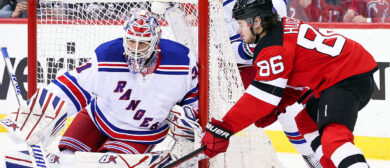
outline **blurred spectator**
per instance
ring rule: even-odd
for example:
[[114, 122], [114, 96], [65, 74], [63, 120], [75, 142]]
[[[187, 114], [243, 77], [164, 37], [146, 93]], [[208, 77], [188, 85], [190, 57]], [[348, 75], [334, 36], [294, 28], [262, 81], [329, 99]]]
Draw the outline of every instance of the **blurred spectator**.
[[27, 8], [28, 8], [27, 4], [27, 0], [0, 0], [0, 18], [19, 18], [23, 17], [23, 18], [27, 17]]
[[390, 0], [352, 0], [352, 3], [348, 10], [344, 16], [343, 21], [346, 22], [390, 22]]
[[61, 19], [85, 19], [89, 20], [100, 19], [110, 19], [117, 20], [122, 19], [127, 16], [132, 9], [137, 8], [148, 9], [149, 7], [146, 2], [141, 2], [111, 3], [79, 3], [53, 2], [44, 2], [44, 1], [38, 4], [38, 17], [44, 18]]
[[302, 21], [317, 22], [342, 22], [343, 17], [345, 12], [345, 10], [351, 2], [351, 0], [292, 0], [292, 2], [290, 2], [290, 17], [301, 19]]

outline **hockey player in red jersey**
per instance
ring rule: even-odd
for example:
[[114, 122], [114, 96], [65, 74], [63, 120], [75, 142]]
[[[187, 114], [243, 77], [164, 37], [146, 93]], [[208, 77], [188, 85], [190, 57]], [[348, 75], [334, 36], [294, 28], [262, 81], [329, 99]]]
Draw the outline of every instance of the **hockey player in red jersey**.
[[297, 88], [308, 87], [313, 91], [313, 97], [308, 100], [306, 107], [308, 114], [317, 124], [321, 138], [322, 150], [325, 157], [331, 160], [336, 167], [348, 167], [353, 166], [368, 167], [361, 150], [354, 145], [352, 132], [356, 123], [358, 111], [368, 103], [373, 89], [374, 83], [372, 74], [377, 70], [377, 64], [371, 55], [359, 44], [338, 34], [321, 32], [317, 29], [296, 19], [290, 18], [284, 18], [281, 22], [277, 20], [278, 16], [272, 13], [272, 2], [268, 0], [239, 0], [235, 5], [233, 13], [240, 26], [240, 33], [246, 43], [257, 43], [254, 54], [254, 64], [257, 69], [256, 78], [247, 89], [245, 93], [220, 121], [214, 119], [206, 125], [206, 133], [201, 142], [207, 146], [205, 154], [211, 157], [226, 151], [229, 143], [229, 137], [234, 134], [252, 124], [258, 119], [269, 115], [278, 105], [284, 95], [285, 87]]
[[[274, 109], [275, 112], [255, 122], [255, 126], [264, 128], [264, 127], [269, 125], [278, 120], [286, 136], [291, 143], [297, 151], [301, 154], [304, 159], [311, 167], [316, 168], [320, 168], [319, 159], [317, 160], [316, 156], [310, 144], [310, 141], [304, 137], [304, 135], [299, 132], [296, 121], [294, 119], [303, 107], [298, 103], [294, 106], [288, 108], [289, 112], [287, 114], [285, 108], [286, 107], [293, 104], [295, 102], [285, 102], [283, 106], [279, 109]], [[253, 52], [255, 48], [256, 44], [249, 44], [245, 43], [238, 32], [238, 25], [237, 21], [233, 17], [233, 7], [237, 0], [225, 0], [223, 4], [225, 20], [226, 26], [237, 65], [239, 70], [243, 85], [245, 89], [249, 86], [257, 74], [255, 66], [252, 64], [253, 60]], [[280, 18], [285, 17], [287, 12], [286, 7], [286, 2], [282, 0], [272, 0], [273, 6], [273, 11], [277, 13]], [[302, 89], [295, 90], [297, 89], [290, 88], [289, 92], [290, 91], [295, 92], [302, 93]], [[279, 111], [284, 110], [284, 113]], [[295, 95], [291, 96], [294, 97]]]

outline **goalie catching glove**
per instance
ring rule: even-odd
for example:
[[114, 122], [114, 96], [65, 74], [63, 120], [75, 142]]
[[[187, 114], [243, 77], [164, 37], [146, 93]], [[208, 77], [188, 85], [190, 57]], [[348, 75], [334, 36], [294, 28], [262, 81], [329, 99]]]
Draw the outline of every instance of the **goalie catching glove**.
[[[197, 144], [199, 146], [202, 133], [202, 129], [198, 122], [197, 111], [190, 106], [184, 105], [186, 106], [181, 106], [175, 105], [170, 112], [167, 118], [167, 122], [170, 127], [170, 130], [174, 139], [175, 139], [175, 143], [171, 150], [171, 155], [174, 159], [178, 159], [191, 152], [195, 150]], [[191, 166], [186, 166], [189, 167]]]
[[170, 112], [167, 118], [168, 125], [170, 126], [170, 130], [175, 140], [184, 141], [194, 142], [195, 140], [195, 134], [199, 135], [202, 129], [198, 122], [197, 112], [195, 109], [188, 105], [182, 106], [175, 105]]
[[226, 152], [227, 149], [229, 144], [229, 138], [233, 135], [232, 131], [232, 127], [228, 124], [224, 122], [212, 118], [211, 122], [209, 122], [206, 126], [206, 131], [205, 135], [202, 140], [202, 146], [206, 144], [206, 149], [204, 153], [206, 155], [211, 158], [222, 152]]
[[17, 110], [19, 111], [9, 114], [8, 116], [1, 120], [0, 124], [4, 126], [8, 131], [9, 136], [13, 139], [18, 142], [26, 141], [30, 145], [36, 144], [41, 141], [43, 146], [48, 146], [50, 143], [57, 135], [63, 127], [67, 117], [66, 108], [67, 107], [66, 102], [61, 99], [50, 92], [46, 89], [38, 89], [36, 93], [35, 93], [28, 102], [27, 108], [22, 102], [22, 106]]

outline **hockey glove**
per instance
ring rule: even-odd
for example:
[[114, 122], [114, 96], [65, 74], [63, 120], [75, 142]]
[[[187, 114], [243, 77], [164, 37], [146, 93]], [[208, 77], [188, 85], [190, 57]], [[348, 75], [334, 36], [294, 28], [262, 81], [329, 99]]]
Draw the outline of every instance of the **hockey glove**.
[[202, 131], [201, 127], [198, 122], [197, 115], [198, 115], [196, 109], [192, 108], [192, 107], [187, 105], [183, 106], [175, 105], [171, 110], [166, 120], [167, 120], [168, 125], [170, 126], [170, 130], [175, 140], [180, 141], [185, 141], [194, 142], [195, 136], [196, 133], [199, 136]]
[[255, 126], [258, 127], [264, 128], [272, 124], [278, 119], [278, 115], [281, 113], [275, 110], [273, 110], [270, 114], [257, 120], [255, 123]]
[[229, 139], [232, 134], [231, 129], [232, 131], [232, 127], [228, 124], [217, 120], [213, 118], [212, 118], [211, 122], [209, 122], [206, 126], [206, 131], [205, 135], [202, 140], [202, 146], [206, 144], [206, 149], [204, 153], [207, 156], [211, 158], [222, 152], [226, 152], [227, 149], [229, 144]]
[[3, 125], [8, 131], [8, 135], [16, 142], [21, 142], [25, 141], [31, 145], [38, 143], [40, 141], [44, 147], [48, 146], [57, 136], [60, 132], [63, 127], [67, 117], [66, 109], [67, 107], [67, 103], [56, 96], [52, 93], [45, 89], [39, 89], [31, 98], [28, 104], [28, 107], [21, 107], [18, 112], [12, 113], [0, 121], [0, 125]]
[[171, 110], [166, 120], [170, 128], [170, 132], [175, 140], [174, 146], [171, 149], [171, 154], [175, 159], [180, 158], [189, 153], [195, 150], [196, 146], [200, 144], [200, 140], [203, 134], [202, 129], [198, 122], [197, 111], [192, 107], [187, 105], [183, 106], [175, 105]]

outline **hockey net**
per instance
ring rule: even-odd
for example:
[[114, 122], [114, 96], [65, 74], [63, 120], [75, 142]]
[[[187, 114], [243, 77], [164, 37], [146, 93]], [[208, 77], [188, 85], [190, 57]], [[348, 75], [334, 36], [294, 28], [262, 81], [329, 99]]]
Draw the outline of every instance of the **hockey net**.
[[[60, 74], [83, 64], [93, 56], [95, 48], [102, 43], [123, 36], [122, 25], [133, 9], [146, 9], [155, 14], [163, 28], [162, 38], [170, 39], [181, 43], [187, 46], [197, 55], [199, 50], [198, 39], [198, 28], [200, 23], [198, 17], [199, 6], [197, 0], [143, 0], [137, 1], [131, 0], [40, 0], [38, 6], [37, 37], [37, 58], [38, 62], [37, 69], [37, 75], [38, 87], [43, 87]], [[221, 0], [209, 0], [209, 20], [205, 22], [208, 24], [208, 33], [200, 36], [207, 38], [208, 58], [208, 86], [200, 86], [208, 89], [208, 105], [199, 108], [208, 108], [209, 118], [214, 117], [220, 119], [238, 99], [244, 91], [240, 76], [234, 58], [224, 20]], [[210, 160], [210, 167], [220, 168], [225, 167], [281, 167], [270, 141], [262, 129], [252, 126], [233, 136], [228, 151]], [[199, 53], [199, 57], [205, 56]]]

